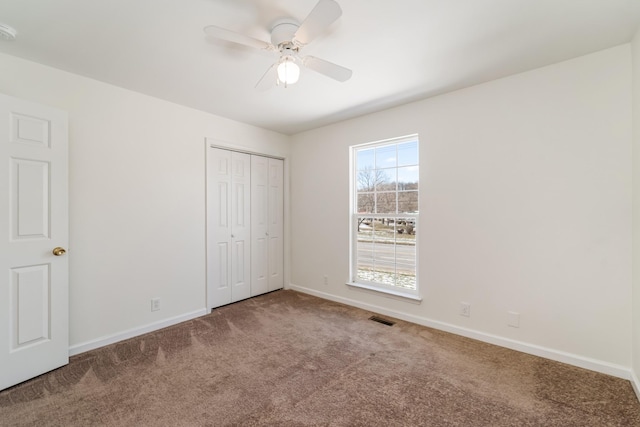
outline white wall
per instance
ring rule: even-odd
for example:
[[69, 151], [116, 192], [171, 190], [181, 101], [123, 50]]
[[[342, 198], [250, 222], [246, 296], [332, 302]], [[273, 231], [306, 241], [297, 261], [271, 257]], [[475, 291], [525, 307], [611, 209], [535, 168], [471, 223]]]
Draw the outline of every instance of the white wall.
[[635, 376], [634, 380], [636, 392], [640, 399], [640, 381], [638, 376], [640, 375], [640, 28], [631, 43], [633, 59], [632, 71], [633, 77], [633, 105], [632, 109], [633, 115], [633, 301], [633, 331], [633, 361], [632, 365]]
[[[292, 212], [292, 284], [294, 288], [475, 337], [587, 367], [624, 376], [631, 364], [631, 51], [628, 44], [561, 63], [296, 135], [293, 139], [291, 184]], [[420, 305], [345, 286], [349, 272], [348, 212], [349, 146], [418, 132], [420, 139], [421, 187], [419, 241], [420, 290], [424, 299]], [[521, 328], [507, 327], [508, 310], [521, 313]], [[458, 315], [460, 300], [472, 303], [470, 319]], [[329, 285], [323, 285], [323, 275], [329, 276]]]
[[[69, 111], [70, 129], [70, 337], [72, 352], [90, 348], [93, 341], [167, 323], [202, 313], [205, 306], [205, 136], [268, 154], [287, 157], [289, 153], [289, 137], [180, 106], [96, 81], [5, 55], [0, 55], [0, 92]], [[151, 297], [161, 297], [161, 311], [150, 312]]]

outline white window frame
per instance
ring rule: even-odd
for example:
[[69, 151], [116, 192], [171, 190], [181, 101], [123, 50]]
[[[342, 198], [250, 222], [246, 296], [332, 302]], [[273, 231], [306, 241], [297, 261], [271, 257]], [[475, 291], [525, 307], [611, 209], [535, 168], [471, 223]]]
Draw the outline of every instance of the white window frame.
[[[362, 215], [357, 212], [357, 159], [356, 152], [364, 148], [373, 148], [386, 145], [417, 141], [419, 154], [419, 138], [416, 134], [350, 146], [350, 202], [349, 206], [350, 240], [349, 244], [350, 262], [350, 279], [347, 285], [353, 287], [362, 288], [419, 303], [422, 299], [420, 295], [418, 253], [419, 249], [417, 233], [415, 246], [416, 254], [415, 266], [416, 270], [416, 289], [409, 289], [377, 282], [364, 281], [358, 278], [358, 272], [357, 268], [358, 260], [357, 252], [358, 248], [358, 218]], [[366, 217], [377, 218], [410, 218], [415, 220], [415, 229], [419, 230], [418, 225], [420, 221], [419, 211], [413, 214], [366, 213]], [[418, 180], [418, 198], [420, 198], [420, 184]], [[416, 165], [420, 168], [419, 158]]]

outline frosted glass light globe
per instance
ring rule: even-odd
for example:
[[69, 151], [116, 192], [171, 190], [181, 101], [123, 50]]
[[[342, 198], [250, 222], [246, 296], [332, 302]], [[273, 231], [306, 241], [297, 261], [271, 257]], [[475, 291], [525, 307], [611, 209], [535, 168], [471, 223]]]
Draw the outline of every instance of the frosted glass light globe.
[[280, 81], [288, 85], [296, 83], [299, 79], [300, 74], [300, 70], [299, 66], [295, 63], [292, 57], [286, 56], [280, 63], [277, 68], [278, 78]]

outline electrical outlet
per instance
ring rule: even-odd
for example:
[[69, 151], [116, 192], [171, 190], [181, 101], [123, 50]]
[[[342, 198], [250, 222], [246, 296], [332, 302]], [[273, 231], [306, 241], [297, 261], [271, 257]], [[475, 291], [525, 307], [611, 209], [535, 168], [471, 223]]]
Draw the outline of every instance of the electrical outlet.
[[469, 303], [465, 302], [461, 302], [460, 305], [460, 314], [461, 316], [470, 317], [470, 310], [471, 306]]
[[152, 298], [151, 301], [151, 311], [156, 311], [160, 310], [160, 298]]
[[326, 275], [324, 275], [323, 282], [326, 287], [328, 284], [328, 276]]

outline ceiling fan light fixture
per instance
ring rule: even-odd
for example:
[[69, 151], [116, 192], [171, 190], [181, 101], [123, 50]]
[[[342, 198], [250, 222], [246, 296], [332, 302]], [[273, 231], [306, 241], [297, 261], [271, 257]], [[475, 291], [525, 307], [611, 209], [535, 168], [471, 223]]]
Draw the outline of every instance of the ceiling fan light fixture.
[[288, 18], [277, 20], [271, 29], [271, 43], [213, 25], [206, 26], [203, 31], [211, 37], [245, 46], [279, 54], [278, 60], [270, 65], [255, 85], [256, 90], [266, 90], [274, 85], [278, 86], [282, 84], [286, 87], [299, 81], [302, 66], [340, 82], [344, 82], [350, 79], [352, 75], [351, 70], [325, 60], [311, 56], [301, 55], [301, 50], [317, 37], [327, 30], [342, 14], [342, 10], [335, 0], [317, 0], [317, 4], [301, 23], [294, 19]]
[[292, 56], [284, 56], [280, 61], [277, 67], [278, 80], [286, 85], [285, 87], [290, 84], [294, 84], [299, 80], [300, 72], [300, 68]]

